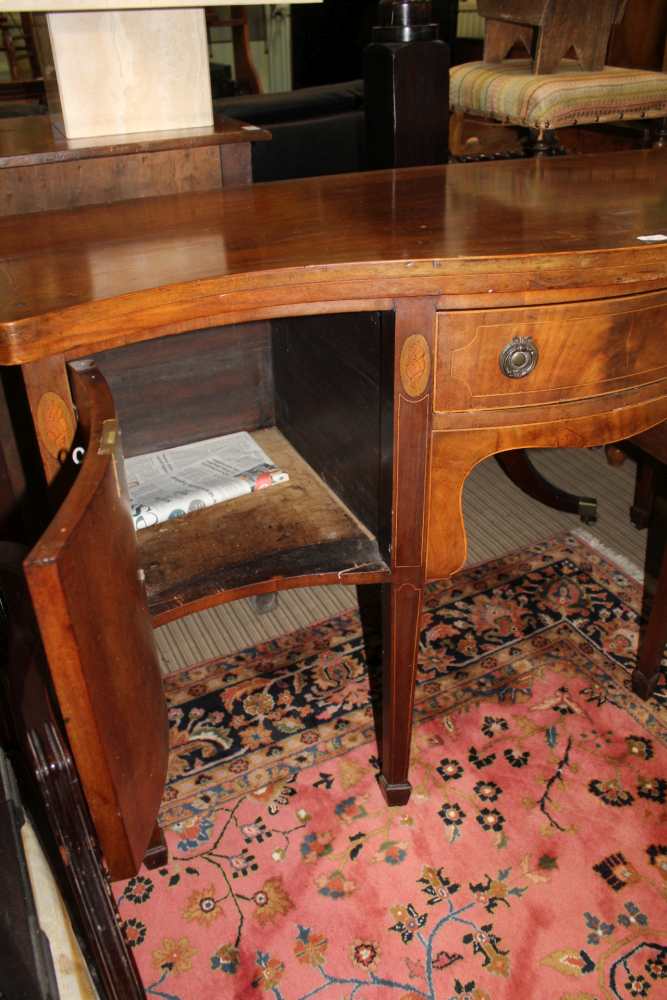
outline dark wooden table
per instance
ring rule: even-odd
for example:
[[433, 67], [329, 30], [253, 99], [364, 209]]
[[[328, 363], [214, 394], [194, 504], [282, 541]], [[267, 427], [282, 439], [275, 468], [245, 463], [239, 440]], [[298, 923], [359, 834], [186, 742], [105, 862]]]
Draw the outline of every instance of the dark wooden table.
[[218, 116], [212, 127], [111, 136], [88, 139], [67, 139], [52, 122], [51, 116], [45, 115], [0, 119], [0, 215], [13, 215], [151, 196], [210, 190], [251, 181], [251, 142], [271, 140], [269, 131]]
[[[406, 802], [412, 710], [423, 586], [449, 576], [462, 567], [467, 550], [460, 498], [466, 478], [477, 462], [502, 451], [535, 447], [586, 447], [627, 439], [667, 420], [667, 246], [637, 238], [667, 231], [667, 150], [586, 157], [423, 168], [261, 185], [0, 219], [0, 364], [21, 367], [46, 478], [63, 501], [25, 567], [55, 685], [94, 820], [114, 878], [135, 871], [151, 837], [166, 771], [166, 722], [150, 626], [237, 597], [316, 583], [383, 584], [385, 627], [381, 785], [390, 804]], [[246, 428], [271, 445], [291, 473], [290, 484], [135, 534], [122, 485], [121, 427], [127, 454]], [[635, 688], [648, 695], [660, 669], [656, 660], [635, 673]], [[68, 459], [73, 445], [85, 447], [86, 457], [76, 476]], [[308, 319], [330, 315], [326, 329]]]

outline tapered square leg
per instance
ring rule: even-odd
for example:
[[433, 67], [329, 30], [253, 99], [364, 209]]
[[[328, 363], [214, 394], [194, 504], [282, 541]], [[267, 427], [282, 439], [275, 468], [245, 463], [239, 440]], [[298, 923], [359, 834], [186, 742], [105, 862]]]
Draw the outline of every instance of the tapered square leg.
[[[661, 464], [653, 467], [654, 474], [651, 478], [651, 495], [648, 510], [648, 532], [645, 567], [644, 617], [647, 623], [641, 633], [636, 667], [632, 677], [632, 686], [635, 693], [646, 700], [653, 694], [659, 678], [662, 659], [667, 641], [667, 467]], [[643, 464], [652, 465], [648, 458]]]
[[154, 870], [167, 865], [169, 860], [168, 850], [162, 829], [156, 824], [148, 847], [143, 859], [143, 863], [146, 868], [150, 870]]
[[667, 546], [665, 546], [660, 574], [646, 630], [641, 638], [637, 665], [632, 676], [632, 687], [634, 692], [643, 699], [649, 698], [655, 690], [661, 671], [661, 664], [667, 642]]
[[385, 589], [384, 604], [383, 706], [380, 786], [388, 804], [392, 806], [404, 805], [409, 799], [411, 788], [408, 777], [413, 716], [414, 693], [419, 646], [420, 622], [423, 588], [409, 583], [387, 585]]
[[432, 403], [433, 344], [436, 304], [430, 299], [413, 299], [397, 306], [395, 318], [392, 515], [392, 582], [384, 586], [381, 765], [380, 785], [388, 804], [400, 806], [407, 802], [411, 791], [408, 776], [424, 579], [425, 504]]

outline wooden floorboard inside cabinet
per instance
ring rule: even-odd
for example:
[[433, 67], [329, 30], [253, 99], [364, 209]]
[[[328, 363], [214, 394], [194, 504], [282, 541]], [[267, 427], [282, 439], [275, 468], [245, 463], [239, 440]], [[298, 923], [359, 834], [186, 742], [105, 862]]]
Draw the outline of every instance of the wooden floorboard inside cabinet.
[[275, 427], [253, 432], [254, 438], [277, 466], [289, 473], [289, 481], [138, 532], [139, 560], [144, 571], [150, 611], [154, 615], [162, 615], [211, 597], [211, 604], [223, 599], [225, 593], [266, 579], [351, 571], [354, 567], [369, 572], [388, 572], [373, 536], [323, 482]]

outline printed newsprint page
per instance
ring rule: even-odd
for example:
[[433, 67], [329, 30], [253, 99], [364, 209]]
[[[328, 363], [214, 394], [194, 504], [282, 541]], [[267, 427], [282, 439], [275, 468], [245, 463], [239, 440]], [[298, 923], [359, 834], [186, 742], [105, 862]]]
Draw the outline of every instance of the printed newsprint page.
[[124, 461], [134, 523], [137, 530], [251, 493], [288, 480], [288, 474], [275, 466], [269, 457], [247, 432], [241, 432], [131, 458]]

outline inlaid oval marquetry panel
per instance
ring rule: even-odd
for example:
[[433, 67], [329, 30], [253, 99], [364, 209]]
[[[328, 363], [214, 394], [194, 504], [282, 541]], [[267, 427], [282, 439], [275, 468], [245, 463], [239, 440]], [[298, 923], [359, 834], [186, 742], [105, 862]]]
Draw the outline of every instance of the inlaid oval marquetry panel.
[[75, 432], [75, 422], [72, 412], [62, 397], [55, 393], [50, 391], [43, 394], [39, 401], [37, 412], [37, 429], [41, 442], [52, 457], [59, 459], [69, 451]]
[[400, 358], [400, 376], [403, 389], [408, 396], [415, 397], [422, 395], [428, 386], [431, 369], [431, 359], [429, 346], [424, 336], [420, 334], [414, 334], [407, 337], [402, 348]]

